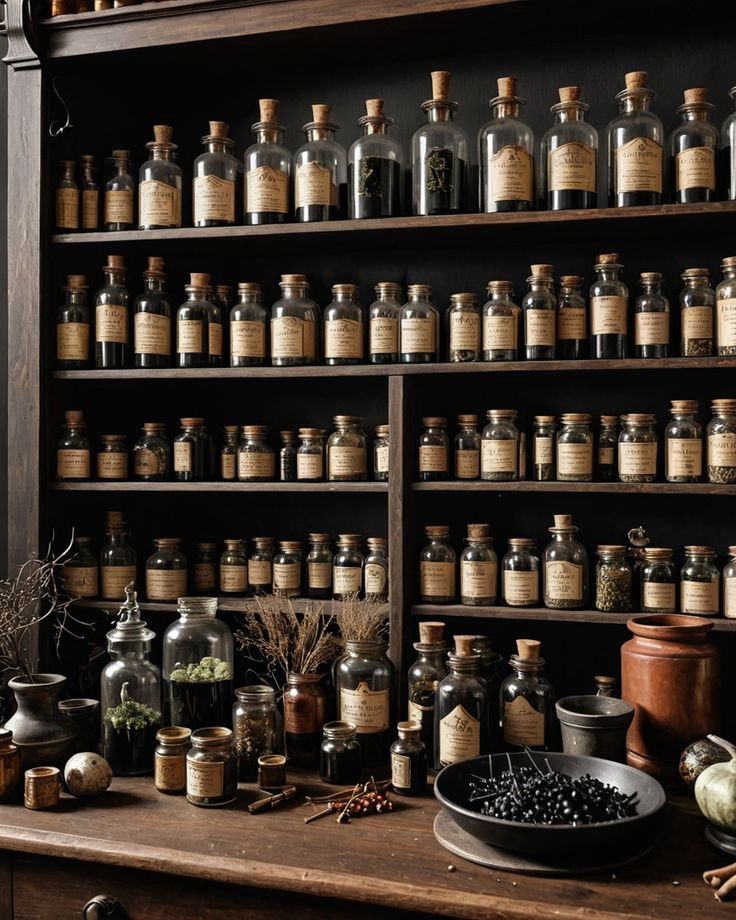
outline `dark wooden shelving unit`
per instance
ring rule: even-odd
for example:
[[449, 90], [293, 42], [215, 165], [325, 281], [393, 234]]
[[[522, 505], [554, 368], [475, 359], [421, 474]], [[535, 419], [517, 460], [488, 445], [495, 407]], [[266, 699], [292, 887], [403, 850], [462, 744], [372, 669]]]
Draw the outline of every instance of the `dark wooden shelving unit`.
[[93, 492], [114, 493], [118, 492], [167, 493], [236, 493], [240, 492], [263, 493], [274, 496], [284, 493], [388, 493], [388, 482], [344, 482], [292, 483], [270, 482], [261, 483], [216, 481], [186, 483], [178, 482], [144, 482], [132, 481], [106, 482], [68, 482], [54, 483], [51, 488], [56, 491], [73, 492]]
[[538, 482], [529, 480], [513, 482], [473, 481], [418, 482], [412, 482], [411, 489], [416, 492], [471, 492], [476, 493], [491, 492], [588, 493], [618, 495], [622, 494], [643, 495], [687, 495], [696, 498], [707, 496], [723, 496], [736, 497], [736, 485], [727, 485], [703, 483], [692, 484], [656, 482], [652, 483], [558, 482]]

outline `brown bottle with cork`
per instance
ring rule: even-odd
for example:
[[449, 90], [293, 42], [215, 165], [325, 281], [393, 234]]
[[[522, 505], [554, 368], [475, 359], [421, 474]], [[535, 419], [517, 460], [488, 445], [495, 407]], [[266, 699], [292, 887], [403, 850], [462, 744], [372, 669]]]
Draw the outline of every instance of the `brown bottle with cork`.
[[232, 154], [235, 144], [229, 136], [229, 125], [221, 121], [209, 121], [209, 133], [201, 139], [206, 151], [194, 160], [193, 171], [193, 222], [195, 227], [229, 226], [235, 224], [236, 182], [239, 164]]
[[71, 480], [77, 481], [89, 479], [91, 466], [89, 441], [85, 433], [86, 425], [81, 410], [67, 410], [61, 437], [57, 443], [57, 477], [58, 481]]
[[247, 149], [244, 156], [245, 174], [245, 224], [252, 225], [282, 223], [287, 220], [290, 210], [290, 181], [292, 161], [290, 152], [283, 146], [284, 126], [278, 122], [279, 99], [259, 99], [260, 120], [252, 125], [251, 131], [256, 137], [256, 142]]
[[61, 232], [66, 232], [79, 229], [79, 208], [80, 195], [75, 176], [76, 161], [62, 160], [60, 164], [60, 174], [55, 193], [55, 221], [56, 229]]
[[554, 690], [542, 672], [545, 661], [540, 655], [541, 642], [529, 639], [517, 639], [517, 654], [510, 656], [509, 663], [513, 673], [505, 679], [501, 687], [501, 721], [504, 747], [511, 750], [526, 747], [533, 749], [550, 750], [556, 736], [554, 706]]
[[134, 367], [153, 368], [165, 368], [171, 365], [171, 319], [172, 305], [170, 297], [165, 290], [164, 260], [159, 257], [149, 257], [147, 270], [143, 272], [144, 290], [136, 299], [134, 305]]
[[81, 195], [81, 221], [82, 229], [90, 231], [99, 229], [99, 187], [96, 176], [95, 161], [94, 155], [86, 154], [80, 156], [81, 177], [80, 181]]
[[692, 88], [684, 91], [684, 102], [677, 110], [681, 117], [681, 124], [670, 134], [670, 151], [673, 182], [673, 200], [678, 203], [695, 203], [715, 200], [717, 184], [716, 175], [716, 153], [719, 143], [718, 129], [708, 119], [716, 107], [708, 101], [709, 95], [707, 88]]
[[196, 368], [209, 366], [209, 327], [210, 305], [207, 299], [207, 293], [210, 281], [209, 273], [190, 273], [190, 284], [184, 288], [188, 299], [177, 309], [176, 322], [176, 351], [175, 366], [182, 368]]
[[173, 127], [166, 125], [154, 125], [154, 140], [145, 145], [150, 157], [141, 167], [139, 175], [139, 230], [177, 228], [181, 226], [181, 213], [182, 169], [174, 160], [177, 146], [172, 143]]
[[458, 635], [454, 637], [455, 650], [448, 655], [449, 674], [441, 681], [437, 689], [434, 724], [434, 766], [438, 770], [449, 764], [464, 761], [489, 753], [491, 740], [488, 691], [487, 685], [480, 673], [481, 657], [472, 650], [477, 637], [473, 635]]
[[445, 623], [437, 621], [428, 621], [419, 623], [419, 642], [412, 645], [419, 655], [408, 671], [408, 718], [419, 723], [421, 727], [421, 739], [426, 745], [428, 762], [432, 769], [434, 765], [434, 716], [436, 689], [448, 672], [445, 663], [447, 644], [443, 638]]
[[98, 291], [95, 298], [95, 365], [97, 369], [118, 369], [127, 368], [129, 361], [129, 297], [125, 282], [126, 271], [123, 256], [110, 255], [102, 269], [106, 281]]
[[64, 370], [75, 370], [88, 368], [90, 360], [89, 346], [90, 342], [90, 316], [87, 301], [87, 281], [85, 275], [67, 275], [67, 284], [63, 289], [66, 301], [58, 307], [56, 318], [56, 357], [57, 368]]

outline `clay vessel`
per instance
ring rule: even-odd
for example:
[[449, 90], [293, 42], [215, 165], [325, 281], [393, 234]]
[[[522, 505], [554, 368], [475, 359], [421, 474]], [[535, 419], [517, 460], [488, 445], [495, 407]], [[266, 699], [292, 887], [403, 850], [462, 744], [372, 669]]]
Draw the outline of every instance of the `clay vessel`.
[[58, 698], [66, 683], [66, 677], [58, 674], [33, 674], [27, 677], [14, 677], [8, 682], [17, 702], [17, 710], [4, 726], [12, 731], [14, 743], [20, 748], [23, 758], [23, 769], [38, 766], [54, 766], [63, 767], [67, 759], [75, 752], [78, 729], [75, 723], [57, 710]]

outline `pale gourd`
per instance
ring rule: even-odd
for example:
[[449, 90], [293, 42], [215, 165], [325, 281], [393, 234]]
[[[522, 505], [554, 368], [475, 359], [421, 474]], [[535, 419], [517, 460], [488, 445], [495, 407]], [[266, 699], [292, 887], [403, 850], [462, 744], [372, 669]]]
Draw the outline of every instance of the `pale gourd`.
[[727, 833], [736, 835], [736, 745], [709, 734], [708, 739], [724, 748], [732, 756], [728, 762], [711, 764], [698, 777], [695, 784], [695, 797], [702, 813], [714, 826]]

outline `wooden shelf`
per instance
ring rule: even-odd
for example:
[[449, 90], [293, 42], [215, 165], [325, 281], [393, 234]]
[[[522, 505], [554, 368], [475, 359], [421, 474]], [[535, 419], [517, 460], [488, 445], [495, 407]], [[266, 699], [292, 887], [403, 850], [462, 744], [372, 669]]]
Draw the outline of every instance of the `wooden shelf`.
[[185, 483], [181, 482], [96, 481], [90, 482], [78, 482], [68, 481], [54, 483], [50, 486], [53, 491], [94, 492], [175, 492], [179, 493], [202, 492], [232, 493], [239, 492], [262, 492], [271, 494], [286, 493], [388, 493], [388, 482], [327, 482], [307, 483], [259, 482], [255, 483], [220, 481]]
[[513, 482], [495, 482], [476, 480], [472, 481], [413, 482], [411, 486], [412, 490], [422, 492], [538, 492], [620, 494], [673, 495], [686, 495], [695, 497], [710, 496], [736, 496], [736, 485], [729, 485], [702, 483], [691, 484], [681, 483], [559, 482], [538, 482], [529, 480]]
[[[78, 599], [73, 603], [74, 608], [116, 611], [121, 607], [124, 601], [113, 600], [107, 601], [92, 599]], [[177, 602], [169, 602], [148, 601], [139, 599], [138, 603], [143, 612], [154, 613], [164, 613], [175, 615], [177, 611]], [[328, 600], [312, 600], [305, 598], [292, 599], [292, 605], [297, 612], [305, 612], [308, 608], [315, 609], [321, 606], [326, 614], [331, 613], [334, 601]], [[244, 610], [247, 603], [253, 602], [254, 598], [238, 598], [218, 597], [218, 610], [228, 612], [240, 612]]]

